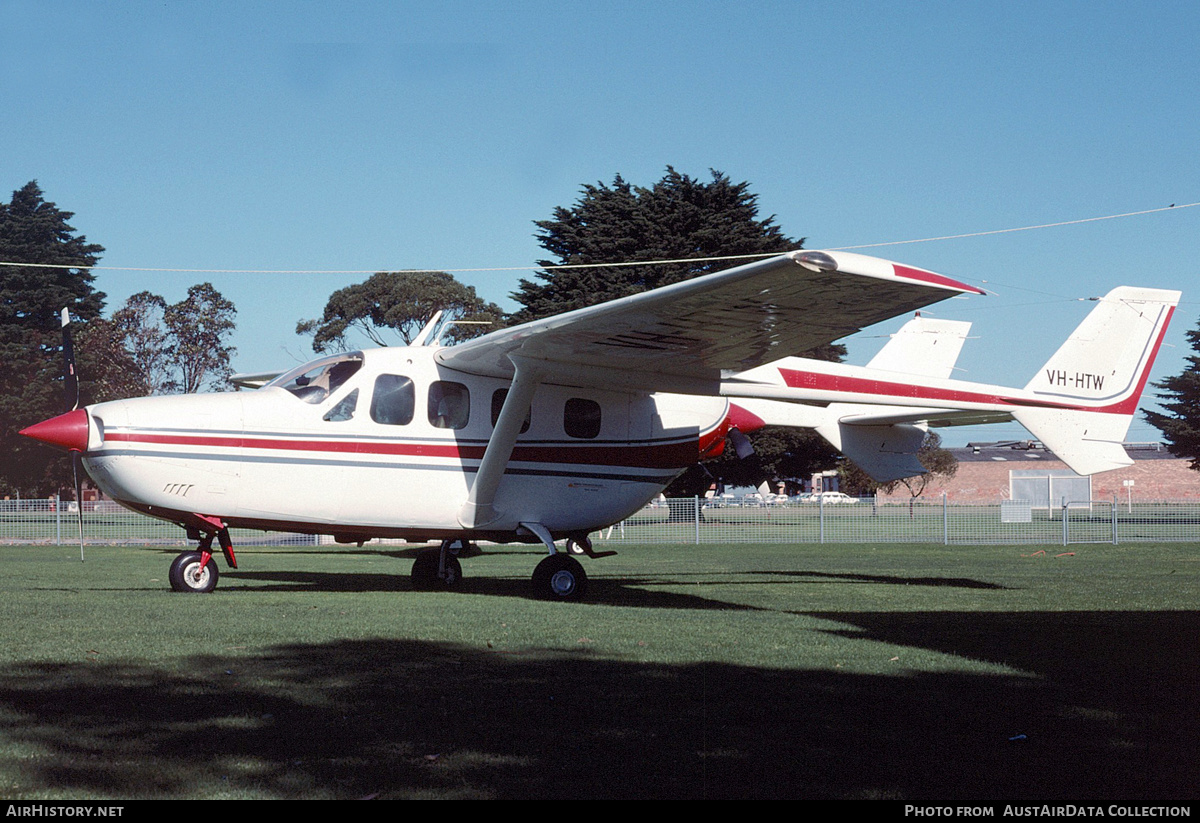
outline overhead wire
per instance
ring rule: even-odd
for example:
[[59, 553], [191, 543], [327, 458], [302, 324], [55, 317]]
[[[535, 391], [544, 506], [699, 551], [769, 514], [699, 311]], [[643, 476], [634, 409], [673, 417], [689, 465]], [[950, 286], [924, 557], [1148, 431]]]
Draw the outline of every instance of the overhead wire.
[[[595, 263], [494, 267], [396, 269], [386, 267], [370, 269], [232, 269], [115, 266], [76, 264], [0, 261], [0, 266], [165, 273], [212, 274], [268, 274], [357, 275], [372, 274], [383, 271], [401, 271], [411, 273], [442, 272], [454, 274], [467, 273], [527, 271], [553, 271], [586, 268], [613, 268], [686, 263], [716, 262], [774, 257], [785, 251], [765, 253]], [[894, 241], [823, 248], [827, 251], [846, 251], [952, 240], [1054, 228], [1180, 210], [1200, 206], [1200, 201], [1136, 211], [1025, 226]]]

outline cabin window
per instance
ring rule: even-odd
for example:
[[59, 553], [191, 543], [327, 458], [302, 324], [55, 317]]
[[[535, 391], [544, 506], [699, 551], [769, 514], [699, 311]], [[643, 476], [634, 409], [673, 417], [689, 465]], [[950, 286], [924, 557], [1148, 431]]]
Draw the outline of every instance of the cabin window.
[[325, 400], [355, 374], [362, 367], [362, 354], [357, 352], [325, 358], [303, 365], [272, 380], [267, 386], [281, 387], [307, 403], [318, 404]]
[[[491, 423], [494, 429], [496, 425], [501, 411], [509, 390], [507, 389], [499, 389], [492, 394], [491, 403]], [[530, 410], [527, 409], [525, 417], [520, 430], [522, 434], [528, 431], [531, 421]]]
[[324, 415], [323, 419], [328, 422], [340, 422], [352, 419], [356, 407], [359, 390], [356, 388], [340, 401], [328, 412]]
[[579, 438], [592, 439], [599, 435], [601, 428], [601, 406], [596, 402], [590, 399], [572, 398], [566, 401], [564, 412], [564, 428], [568, 436]]
[[389, 425], [407, 425], [412, 421], [415, 407], [415, 390], [412, 380], [407, 377], [399, 375], [383, 374], [376, 377], [370, 410], [371, 419], [378, 423]]
[[468, 424], [470, 411], [470, 399], [468, 387], [460, 383], [447, 381], [435, 381], [430, 386], [428, 398], [428, 419], [433, 427], [447, 429], [462, 429]]

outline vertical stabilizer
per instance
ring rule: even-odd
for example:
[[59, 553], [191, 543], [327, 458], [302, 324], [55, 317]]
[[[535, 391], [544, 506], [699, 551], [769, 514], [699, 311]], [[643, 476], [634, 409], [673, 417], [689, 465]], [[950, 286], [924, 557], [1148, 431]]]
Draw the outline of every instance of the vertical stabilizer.
[[1087, 475], [1131, 464], [1122, 445], [1174, 309], [1181, 295], [1178, 291], [1120, 287], [1106, 294], [1083, 322], [1026, 386], [1026, 391], [1045, 404], [1013, 410], [1014, 417], [1039, 440], [1078, 473]]
[[903, 325], [872, 360], [866, 366], [870, 368], [926, 377], [943, 378], [950, 377], [971, 326], [969, 322], [929, 318], [918, 315]]

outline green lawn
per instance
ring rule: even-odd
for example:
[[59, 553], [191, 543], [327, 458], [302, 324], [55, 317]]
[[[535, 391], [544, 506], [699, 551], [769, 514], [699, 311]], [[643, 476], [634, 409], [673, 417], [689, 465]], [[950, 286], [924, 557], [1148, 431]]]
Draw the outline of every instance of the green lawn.
[[457, 592], [412, 592], [407, 577], [412, 552], [396, 548], [238, 548], [240, 571], [225, 570], [211, 596], [169, 593], [165, 571], [177, 549], [90, 547], [81, 565], [77, 547], [0, 546], [0, 796], [12, 799], [249, 798], [430, 798], [815, 797], [946, 801], [1195, 799], [1200, 781], [1200, 553], [1194, 543], [1089, 546], [725, 545], [619, 546], [619, 556], [586, 562], [592, 585], [584, 605], [531, 600], [528, 579], [539, 553], [527, 547], [503, 547], [463, 562], [466, 580]]

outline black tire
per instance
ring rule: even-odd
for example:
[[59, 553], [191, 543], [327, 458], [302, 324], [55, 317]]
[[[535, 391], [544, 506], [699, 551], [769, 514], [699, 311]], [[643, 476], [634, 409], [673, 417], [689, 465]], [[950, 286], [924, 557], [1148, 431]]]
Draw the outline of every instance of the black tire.
[[592, 549], [592, 543], [588, 535], [585, 534], [581, 536], [568, 538], [565, 545], [568, 552], [573, 555], [581, 555], [590, 554]]
[[535, 569], [532, 579], [535, 594], [540, 598], [562, 601], [569, 601], [581, 599], [587, 591], [587, 575], [582, 565], [571, 556], [564, 554], [554, 554], [542, 560]]
[[177, 556], [170, 566], [169, 579], [172, 590], [177, 592], [198, 593], [210, 593], [217, 587], [219, 573], [215, 558], [211, 557], [203, 569], [200, 568], [201, 553], [197, 551], [189, 551]]
[[421, 590], [432, 590], [454, 588], [461, 582], [463, 576], [460, 562], [457, 557], [447, 553], [445, 577], [439, 576], [440, 549], [431, 549], [420, 552], [414, 561], [411, 573], [411, 577], [414, 588]]

